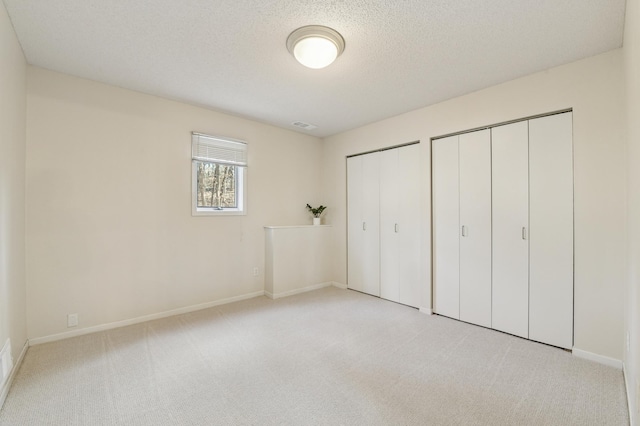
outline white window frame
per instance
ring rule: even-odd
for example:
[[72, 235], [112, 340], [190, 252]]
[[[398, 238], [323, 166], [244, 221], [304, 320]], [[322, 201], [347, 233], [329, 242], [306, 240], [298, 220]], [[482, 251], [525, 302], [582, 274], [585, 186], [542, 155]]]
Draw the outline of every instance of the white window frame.
[[[194, 132], [192, 134], [192, 216], [213, 216], [236, 215], [246, 215], [247, 207], [247, 157], [248, 146], [247, 142], [224, 137], [213, 136]], [[236, 167], [235, 178], [236, 176], [237, 207], [233, 208], [210, 208], [197, 206], [197, 162], [205, 162], [229, 165]], [[209, 146], [215, 148], [215, 153], [204, 154], [198, 151], [198, 146]], [[230, 143], [239, 147], [244, 146], [244, 152], [233, 150], [226, 150], [224, 146]]]

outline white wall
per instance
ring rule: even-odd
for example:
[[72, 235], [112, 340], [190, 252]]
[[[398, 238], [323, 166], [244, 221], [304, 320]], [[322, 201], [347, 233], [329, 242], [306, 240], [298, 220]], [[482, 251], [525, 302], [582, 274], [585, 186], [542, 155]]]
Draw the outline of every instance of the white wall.
[[4, 6], [0, 1], [0, 345], [4, 344], [7, 338], [11, 338], [13, 357], [15, 362], [26, 341], [25, 248], [25, 158], [26, 106], [26, 62]]
[[332, 284], [327, 277], [331, 274], [329, 261], [333, 256], [328, 250], [328, 242], [331, 237], [328, 226], [311, 226], [303, 226], [271, 227], [266, 233], [265, 295], [272, 298], [278, 298], [318, 288]]
[[332, 208], [327, 220], [332, 223], [335, 240], [333, 251], [336, 255], [333, 281], [346, 283], [346, 155], [416, 140], [422, 140], [422, 180], [413, 184], [419, 186], [422, 195], [423, 239], [422, 253], [425, 288], [423, 307], [430, 307], [430, 199], [429, 142], [431, 137], [567, 108], [574, 109], [575, 240], [575, 348], [621, 360], [623, 335], [623, 303], [626, 257], [626, 221], [625, 203], [626, 173], [622, 53], [621, 49], [535, 74], [343, 133], [326, 139], [324, 157], [324, 204]]
[[[245, 119], [32, 67], [28, 68], [27, 200], [27, 272], [28, 334], [31, 339], [69, 331], [65, 319], [68, 313], [79, 313], [80, 329], [194, 305], [263, 291], [264, 243], [264, 225], [310, 224], [312, 218], [305, 210], [306, 203], [319, 204], [322, 140]], [[191, 131], [242, 139], [249, 143], [248, 212], [246, 216], [191, 217]], [[260, 267], [260, 276], [253, 277], [253, 267]]]
[[625, 350], [624, 362], [626, 374], [632, 420], [632, 425], [640, 425], [640, 281], [640, 2], [636, 0], [627, 0], [624, 42], [624, 53], [627, 88], [627, 113], [628, 165], [629, 176], [628, 185], [629, 254], [628, 260], [629, 266], [629, 280], [626, 298], [626, 319], [625, 330], [630, 339], [629, 348]]

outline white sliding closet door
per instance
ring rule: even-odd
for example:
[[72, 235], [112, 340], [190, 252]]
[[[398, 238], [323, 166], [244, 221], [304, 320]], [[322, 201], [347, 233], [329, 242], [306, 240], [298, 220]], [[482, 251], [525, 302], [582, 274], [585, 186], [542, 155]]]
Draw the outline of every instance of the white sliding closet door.
[[396, 302], [400, 302], [400, 267], [399, 236], [396, 230], [396, 225], [399, 220], [401, 197], [398, 190], [401, 185], [398, 181], [398, 176], [400, 168], [398, 148], [380, 152], [380, 197], [382, 201], [380, 211], [380, 256], [381, 260], [380, 267], [380, 297]]
[[491, 286], [491, 140], [490, 129], [459, 135], [459, 164], [460, 252], [460, 320], [491, 328]]
[[433, 309], [438, 314], [459, 319], [460, 312], [459, 308], [460, 294], [459, 282], [460, 276], [459, 251], [460, 247], [459, 234], [459, 186], [458, 163], [458, 135], [432, 141], [432, 196], [433, 206], [432, 210], [433, 218], [432, 240], [433, 248]]
[[348, 288], [379, 296], [380, 294], [379, 216], [379, 152], [347, 158], [348, 220]]
[[525, 121], [492, 128], [492, 135], [492, 268], [493, 272], [492, 289], [492, 328], [523, 337], [528, 338], [528, 292], [529, 288], [528, 193], [528, 122]]
[[569, 349], [573, 344], [573, 178], [572, 155], [572, 113], [564, 113], [531, 120], [529, 124], [530, 191], [530, 251], [529, 338], [534, 340]]
[[398, 153], [399, 168], [396, 191], [399, 195], [399, 219], [397, 223], [396, 234], [399, 241], [399, 302], [414, 307], [419, 307], [421, 298], [420, 279], [421, 250], [420, 243], [421, 226], [420, 203], [420, 184], [421, 180], [420, 169], [420, 158], [421, 148], [420, 143], [399, 148]]

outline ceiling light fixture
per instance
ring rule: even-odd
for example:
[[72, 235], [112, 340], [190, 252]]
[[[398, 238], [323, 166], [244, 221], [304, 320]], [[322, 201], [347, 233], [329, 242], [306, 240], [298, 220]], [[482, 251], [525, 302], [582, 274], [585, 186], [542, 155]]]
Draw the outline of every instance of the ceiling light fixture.
[[311, 25], [299, 28], [292, 32], [287, 39], [287, 48], [292, 55], [303, 65], [310, 68], [317, 69], [323, 68], [331, 64], [344, 50], [345, 46], [345, 42], [342, 36], [336, 31], [328, 27], [316, 25]]

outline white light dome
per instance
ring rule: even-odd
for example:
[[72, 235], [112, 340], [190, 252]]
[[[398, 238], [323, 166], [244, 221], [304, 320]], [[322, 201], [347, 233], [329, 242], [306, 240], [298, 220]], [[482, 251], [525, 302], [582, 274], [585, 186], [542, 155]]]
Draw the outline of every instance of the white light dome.
[[344, 50], [345, 43], [341, 35], [331, 28], [319, 26], [306, 26], [298, 29], [291, 33], [287, 40], [287, 48], [291, 52], [298, 62], [307, 67], [315, 69], [323, 68], [331, 64]]

